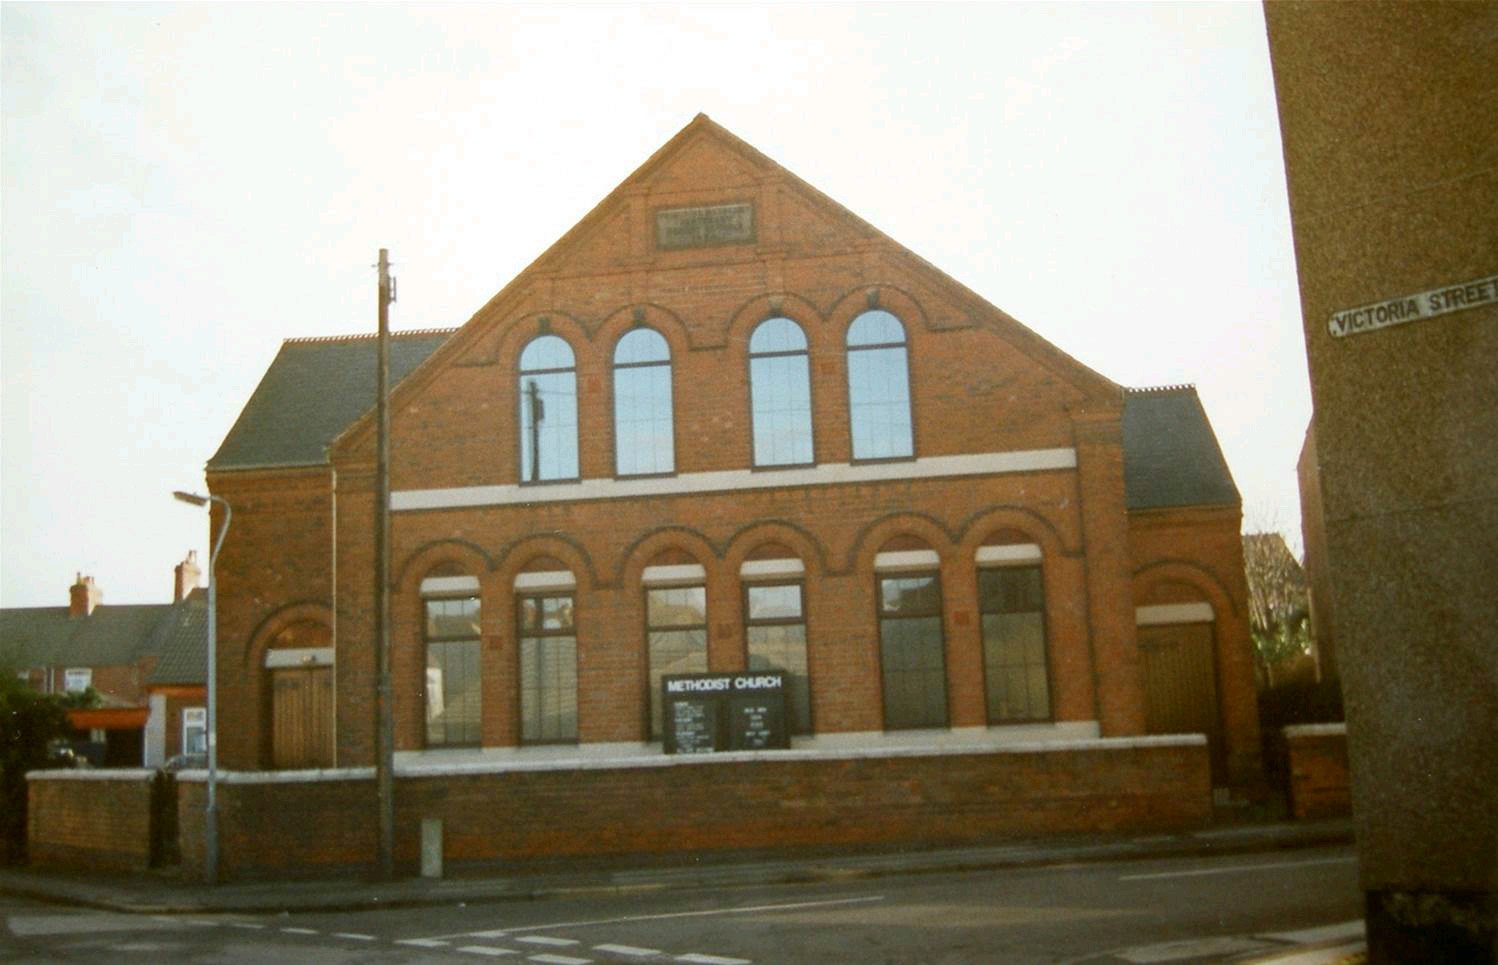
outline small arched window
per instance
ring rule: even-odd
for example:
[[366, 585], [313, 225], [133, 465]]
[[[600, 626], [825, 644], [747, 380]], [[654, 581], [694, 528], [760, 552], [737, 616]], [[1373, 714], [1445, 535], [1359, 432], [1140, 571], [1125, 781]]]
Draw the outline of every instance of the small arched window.
[[806, 337], [800, 326], [789, 318], [775, 317], [761, 322], [752, 333], [749, 344], [754, 466], [810, 465], [814, 460], [813, 453], [809, 375], [809, 356]]
[[906, 335], [900, 320], [890, 312], [875, 309], [859, 315], [849, 328], [846, 341], [847, 352], [852, 452], [854, 460], [869, 460], [907, 458], [913, 456], [913, 443]]
[[578, 478], [577, 404], [576, 375], [573, 351], [566, 341], [556, 335], [543, 335], [533, 339], [520, 355], [518, 387], [521, 465], [521, 482], [526, 483]]
[[636, 328], [622, 337], [616, 345], [613, 363], [616, 474], [620, 476], [670, 473], [674, 471], [674, 442], [670, 350], [663, 336], [650, 328]]

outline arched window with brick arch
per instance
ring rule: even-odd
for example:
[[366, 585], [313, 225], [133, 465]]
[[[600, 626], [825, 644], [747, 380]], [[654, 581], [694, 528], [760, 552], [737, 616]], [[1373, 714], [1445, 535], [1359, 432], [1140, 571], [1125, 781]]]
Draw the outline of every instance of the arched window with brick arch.
[[547, 556], [533, 560], [515, 577], [521, 743], [527, 744], [576, 743], [578, 736], [578, 695], [575, 576], [563, 563]]
[[647, 678], [650, 740], [660, 740], [663, 736], [661, 694], [662, 677], [672, 674], [707, 672], [707, 616], [705, 568], [684, 551], [668, 550], [653, 558], [642, 573], [645, 604], [648, 670]]
[[814, 463], [808, 343], [803, 329], [790, 318], [772, 317], [760, 323], [751, 334], [749, 345], [750, 379], [753, 443], [753, 463], [755, 467], [806, 465]]
[[520, 355], [518, 378], [519, 435], [521, 483], [531, 483], [577, 479], [579, 475], [577, 385], [574, 353], [567, 342], [559, 336], [547, 334], [531, 339]]
[[813, 732], [812, 708], [807, 647], [807, 619], [805, 605], [805, 564], [790, 549], [778, 543], [767, 543], [751, 552], [740, 567], [743, 596], [747, 667], [750, 671], [775, 670], [785, 673], [785, 696], [788, 728], [792, 734], [805, 735]]
[[846, 339], [849, 405], [852, 455], [854, 460], [907, 459], [914, 454], [907, 342], [904, 326], [895, 315], [881, 308], [861, 313], [849, 327]]
[[662, 335], [650, 328], [638, 327], [625, 334], [616, 345], [613, 360], [614, 435], [616, 474], [620, 476], [667, 474], [674, 472], [674, 453], [672, 371], [669, 346]]
[[993, 534], [975, 551], [981, 628], [987, 721], [990, 725], [1051, 720], [1053, 716], [1047, 640], [1042, 548], [1025, 534], [1009, 528]]

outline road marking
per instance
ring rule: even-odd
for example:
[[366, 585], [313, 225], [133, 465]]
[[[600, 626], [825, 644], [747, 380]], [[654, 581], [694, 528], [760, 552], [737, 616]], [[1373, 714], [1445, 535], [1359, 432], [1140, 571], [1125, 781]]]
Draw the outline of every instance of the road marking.
[[675, 960], [680, 962], [697, 963], [697, 965], [751, 965], [750, 960], [698, 954], [679, 955]]
[[298, 927], [284, 927], [279, 929], [282, 933], [304, 935], [315, 935], [320, 933], [316, 930]]
[[579, 944], [577, 940], [544, 936], [527, 936], [523, 937], [517, 937], [515, 941], [526, 943], [559, 947], [566, 946], [571, 946]]
[[487, 931], [462, 933], [467, 937], [490, 938], [502, 938], [508, 933], [503, 929], [495, 929]]
[[193, 919], [188, 919], [187, 924], [198, 927], [219, 927], [220, 923], [216, 921], [201, 920]]
[[1272, 933], [1265, 933], [1264, 937], [1300, 944], [1326, 942], [1365, 937], [1366, 931], [1364, 921], [1360, 919], [1337, 924], [1298, 930]]
[[1114, 956], [1136, 965], [1146, 965], [1190, 959], [1206, 959], [1219, 960], [1251, 952], [1263, 951], [1272, 947], [1270, 943], [1242, 937], [1216, 937], [1178, 941], [1137, 947], [1113, 953]]
[[539, 954], [528, 957], [529, 961], [541, 963], [548, 965], [590, 965], [590, 959], [548, 954]]
[[1332, 864], [1344, 864], [1357, 862], [1355, 856], [1250, 865], [1141, 874], [1120, 876], [1118, 880], [1123, 881], [1153, 880], [1160, 879], [1217, 875]]
[[877, 902], [886, 900], [884, 895], [840, 899], [716, 909], [632, 916], [554, 923], [542, 925], [509, 928], [511, 934], [557, 929], [685, 918], [759, 913]]
[[264, 930], [267, 926], [261, 923], [237, 922], [231, 922], [231, 927], [249, 930]]
[[631, 946], [614, 944], [601, 944], [593, 946], [593, 950], [630, 957], [651, 957], [663, 954], [660, 950], [641, 948]]
[[399, 940], [394, 943], [398, 944], [428, 948], [434, 948], [447, 946], [451, 943], [445, 940], [428, 938], [424, 939], [415, 939]]
[[333, 933], [333, 937], [359, 941], [376, 941], [376, 936], [367, 934], [357, 933]]
[[500, 957], [520, 954], [514, 950], [489, 946], [464, 946], [458, 948], [457, 951], [465, 953], [490, 957]]

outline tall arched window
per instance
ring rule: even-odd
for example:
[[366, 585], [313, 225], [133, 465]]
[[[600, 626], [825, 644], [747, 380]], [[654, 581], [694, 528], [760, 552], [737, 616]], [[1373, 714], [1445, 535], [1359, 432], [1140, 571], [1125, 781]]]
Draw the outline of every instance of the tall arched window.
[[531, 340], [520, 356], [518, 388], [521, 464], [521, 481], [527, 483], [578, 478], [577, 401], [574, 355], [566, 341], [556, 335], [543, 335]]
[[674, 443], [670, 352], [665, 338], [650, 328], [636, 328], [619, 339], [614, 354], [614, 408], [616, 473], [621, 476], [672, 473], [674, 469]]
[[480, 604], [477, 578], [465, 575], [449, 576], [435, 575], [422, 580], [425, 650], [425, 742], [428, 747], [480, 744], [481, 696], [480, 655]]
[[806, 337], [798, 324], [788, 318], [776, 317], [760, 323], [751, 336], [749, 345], [754, 466], [808, 465], [813, 462], [809, 360]]
[[847, 331], [847, 349], [850, 418], [852, 435], [852, 455], [855, 460], [907, 458], [913, 455], [913, 443], [906, 335], [900, 320], [885, 310], [870, 310], [858, 316]]

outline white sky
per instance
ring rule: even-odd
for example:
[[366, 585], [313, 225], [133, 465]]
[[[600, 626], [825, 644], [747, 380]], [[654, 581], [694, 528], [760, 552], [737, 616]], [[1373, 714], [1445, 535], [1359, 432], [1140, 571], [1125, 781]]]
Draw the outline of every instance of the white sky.
[[1276, 108], [1260, 4], [689, 6], [226, 5], [154, 6], [6, 3], [0, 9], [3, 133], [0, 149], [0, 604], [62, 606], [76, 571], [95, 575], [109, 604], [169, 600], [171, 568], [191, 547], [207, 560], [206, 514], [171, 500], [172, 489], [203, 489], [203, 470], [285, 337], [373, 331], [376, 249], [390, 248], [400, 289], [391, 324], [398, 329], [459, 325], [700, 110], [1086, 364], [1125, 386], [1196, 382], [1242, 494], [1250, 528], [1277, 527], [1300, 543], [1294, 464], [1311, 413]]

